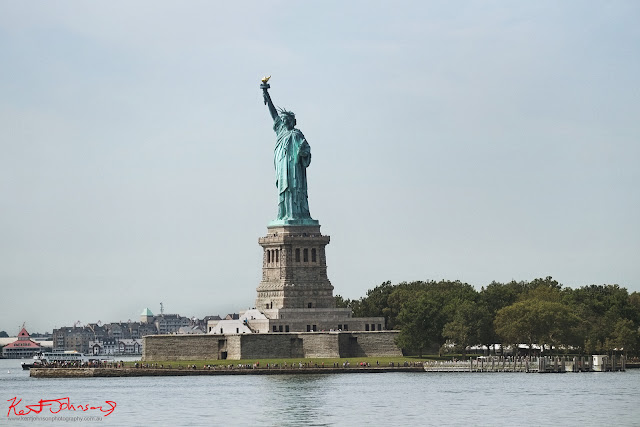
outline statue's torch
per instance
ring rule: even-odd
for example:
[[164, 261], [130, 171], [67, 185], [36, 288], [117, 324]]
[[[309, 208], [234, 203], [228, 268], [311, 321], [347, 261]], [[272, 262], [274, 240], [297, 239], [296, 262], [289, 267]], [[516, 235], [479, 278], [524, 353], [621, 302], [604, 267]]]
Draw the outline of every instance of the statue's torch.
[[268, 80], [269, 80], [271, 76], [266, 76], [268, 77], [264, 77], [261, 79], [262, 83], [260, 86], [261, 89], [263, 89], [263, 94], [265, 106], [267, 103], [267, 91], [270, 87], [269, 83], [268, 85]]

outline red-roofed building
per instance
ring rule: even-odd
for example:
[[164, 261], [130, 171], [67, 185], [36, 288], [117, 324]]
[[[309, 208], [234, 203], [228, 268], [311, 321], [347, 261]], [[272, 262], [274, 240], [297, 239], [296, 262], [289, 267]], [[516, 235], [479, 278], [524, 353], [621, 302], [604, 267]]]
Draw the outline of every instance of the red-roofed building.
[[31, 340], [29, 334], [24, 327], [18, 335], [17, 340], [5, 346], [2, 350], [3, 357], [11, 359], [28, 358], [32, 358], [37, 353], [41, 352], [41, 345]]

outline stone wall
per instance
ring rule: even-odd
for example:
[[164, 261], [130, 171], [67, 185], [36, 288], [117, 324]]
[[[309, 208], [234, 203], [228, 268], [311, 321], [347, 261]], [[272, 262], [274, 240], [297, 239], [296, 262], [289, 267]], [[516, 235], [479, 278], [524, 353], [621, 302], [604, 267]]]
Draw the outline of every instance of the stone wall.
[[382, 331], [378, 332], [354, 332], [347, 334], [340, 334], [340, 357], [383, 357], [402, 356], [402, 353], [395, 343], [395, 339], [399, 333], [398, 331]]
[[297, 334], [278, 333], [272, 334], [249, 334], [241, 336], [241, 358], [248, 359], [271, 358], [290, 358], [303, 357], [302, 346], [295, 342], [298, 338]]
[[234, 335], [162, 335], [144, 336], [142, 361], [214, 360], [226, 358], [231, 360], [275, 358], [335, 358], [401, 356], [401, 351], [394, 343], [399, 331], [379, 331], [374, 332], [329, 332], [248, 334]]
[[[230, 335], [226, 337], [228, 353], [227, 355], [227, 359], [238, 360], [242, 358], [241, 345], [241, 339], [242, 335]], [[219, 354], [219, 359], [223, 358], [221, 354]]]
[[143, 337], [143, 341], [142, 360], [147, 360], [151, 361], [156, 360], [171, 361], [176, 360], [194, 360], [219, 359], [219, 339], [224, 337], [217, 335], [152, 335]]
[[302, 338], [303, 342], [304, 356], [306, 358], [338, 358], [340, 353], [339, 346], [339, 333], [317, 334], [319, 333], [304, 333]]

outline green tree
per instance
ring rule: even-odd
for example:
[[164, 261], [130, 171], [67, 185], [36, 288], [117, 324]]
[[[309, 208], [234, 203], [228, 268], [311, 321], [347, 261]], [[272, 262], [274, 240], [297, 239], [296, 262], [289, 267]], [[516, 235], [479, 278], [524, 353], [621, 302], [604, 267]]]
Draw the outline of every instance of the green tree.
[[441, 330], [438, 329], [439, 319], [441, 313], [437, 302], [425, 294], [418, 298], [410, 300], [404, 305], [398, 317], [398, 321], [401, 326], [400, 333], [397, 339], [397, 343], [401, 348], [418, 353], [421, 358], [424, 353], [432, 344], [437, 343]]
[[390, 281], [386, 281], [367, 292], [367, 296], [362, 298], [357, 302], [352, 303], [353, 315], [356, 317], [385, 317], [385, 326], [388, 330], [393, 328], [389, 325], [389, 316], [387, 308], [388, 308], [388, 297], [393, 292], [394, 288]]
[[534, 299], [543, 301], [556, 302], [562, 302], [563, 298], [563, 294], [559, 287], [553, 287], [543, 285], [535, 287], [532, 287], [522, 294], [520, 296], [519, 300], [529, 300]]
[[563, 344], [567, 344], [570, 335], [570, 331], [578, 322], [577, 318], [566, 305], [556, 302], [547, 301], [539, 299], [528, 299], [513, 304], [500, 310], [497, 314], [494, 322], [496, 331], [505, 343], [514, 344], [526, 343], [530, 350], [535, 343], [544, 346], [556, 347]]
[[533, 316], [530, 304], [522, 301], [500, 309], [497, 313], [494, 322], [496, 333], [501, 338], [502, 342], [516, 345], [520, 343], [524, 343], [528, 344], [530, 349], [537, 340], [538, 336], [535, 324], [531, 322]]
[[494, 281], [485, 288], [484, 286], [481, 290], [480, 295], [491, 315], [494, 316], [501, 309], [515, 303], [526, 290], [526, 283], [512, 281], [506, 284], [499, 283]]
[[554, 289], [558, 291], [562, 289], [562, 285], [551, 277], [550, 275], [545, 278], [539, 278], [535, 279], [527, 284], [526, 286], [528, 290], [533, 290], [541, 287], [549, 289]]
[[351, 307], [351, 302], [350, 298], [345, 300], [341, 295], [337, 295], [333, 298], [335, 299], [336, 307], [339, 308], [346, 308]]
[[640, 325], [640, 306], [636, 305], [634, 295], [629, 295], [627, 290], [616, 285], [591, 285], [576, 289], [566, 294], [564, 299], [582, 320], [579, 328], [579, 332], [583, 340], [582, 349], [588, 353], [602, 353], [610, 351], [616, 347], [615, 340], [612, 336], [613, 331], [620, 320], [629, 319], [636, 328]]
[[387, 299], [387, 306], [384, 310], [388, 324], [389, 329], [397, 329], [401, 327], [402, 321], [403, 320], [398, 318], [402, 310], [408, 302], [422, 296], [425, 292], [422, 282], [418, 282], [408, 283], [404, 282], [397, 285], [389, 295]]
[[452, 320], [445, 324], [443, 331], [443, 336], [447, 339], [453, 341], [460, 350], [463, 358], [466, 358], [466, 347], [477, 344], [481, 344], [488, 334], [492, 332], [491, 323], [492, 319], [486, 307], [471, 300], [466, 300], [457, 306], [454, 314]]
[[[457, 307], [465, 301], [475, 301], [479, 295], [470, 285], [456, 281], [446, 281], [432, 282], [415, 282], [399, 284], [388, 298], [391, 318], [398, 312], [394, 325], [400, 328], [404, 343], [411, 343], [407, 336], [409, 330], [413, 331], [421, 330], [419, 342], [425, 342], [424, 336], [429, 337], [424, 347], [437, 344], [440, 349], [447, 339], [443, 334], [444, 326], [453, 319]], [[418, 317], [417, 321], [410, 316], [417, 313], [429, 313], [429, 318]], [[420, 348], [412, 344], [406, 349], [419, 350]], [[419, 304], [426, 304], [425, 308], [420, 308]]]
[[[404, 282], [394, 285], [387, 281], [368, 291], [366, 296], [356, 300], [348, 300], [336, 295], [337, 307], [351, 307], [355, 317], [384, 316], [386, 329], [401, 329], [401, 340], [411, 352], [437, 343], [440, 347], [449, 339], [461, 347], [476, 344], [490, 345], [500, 342], [511, 344], [523, 343], [554, 347], [567, 346], [589, 352], [605, 352], [618, 347], [632, 353], [640, 351], [640, 345], [633, 345], [631, 330], [637, 331], [640, 326], [640, 294], [635, 292], [629, 296], [627, 290], [616, 285], [592, 285], [577, 289], [565, 288], [550, 276], [530, 281], [513, 281], [503, 284], [494, 281], [477, 293], [470, 285], [456, 281], [424, 281]], [[410, 330], [417, 331], [415, 340], [410, 339]], [[420, 308], [421, 302], [427, 306]]]
[[619, 319], [614, 328], [609, 341], [611, 346], [611, 350], [616, 349], [624, 351], [624, 354], [635, 353], [638, 349], [640, 337], [638, 330], [630, 319]]

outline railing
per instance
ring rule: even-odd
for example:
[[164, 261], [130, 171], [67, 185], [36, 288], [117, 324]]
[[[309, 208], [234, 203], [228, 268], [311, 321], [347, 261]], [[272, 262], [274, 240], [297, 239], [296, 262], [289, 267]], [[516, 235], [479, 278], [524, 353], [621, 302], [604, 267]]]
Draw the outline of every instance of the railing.
[[489, 356], [469, 360], [431, 361], [424, 362], [424, 369], [428, 372], [512, 372], [545, 373], [604, 371], [625, 371], [625, 361], [623, 356], [616, 358], [608, 358], [600, 365], [594, 365], [596, 356], [577, 357], [555, 356], [531, 357], [519, 357]]
[[492, 357], [481, 357], [464, 361], [452, 360], [454, 361], [441, 361], [425, 362], [424, 367], [425, 371], [432, 372], [539, 372], [540, 368], [540, 358], [510, 357], [502, 357], [494, 356]]

